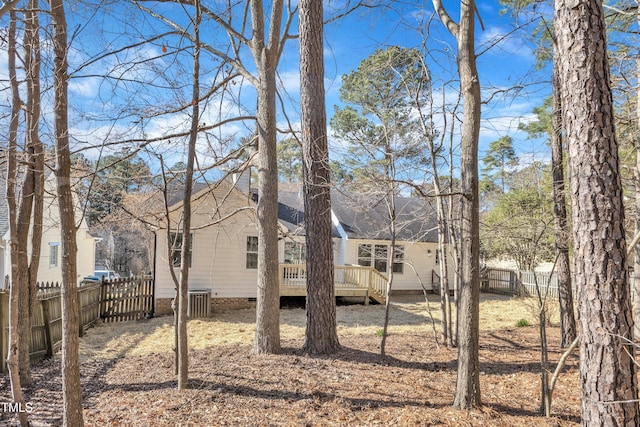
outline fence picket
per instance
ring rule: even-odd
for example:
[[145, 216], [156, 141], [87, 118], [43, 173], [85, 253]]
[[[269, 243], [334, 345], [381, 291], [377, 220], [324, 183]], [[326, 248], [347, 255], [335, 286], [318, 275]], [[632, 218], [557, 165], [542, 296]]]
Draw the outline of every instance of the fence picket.
[[[125, 278], [97, 283], [81, 284], [78, 289], [78, 302], [80, 313], [79, 337], [83, 331], [100, 319], [106, 322], [113, 322], [142, 319], [151, 315], [153, 308], [153, 279], [149, 276]], [[62, 323], [60, 283], [47, 282], [37, 285], [38, 289], [32, 322], [30, 357], [33, 363], [60, 350], [62, 337]], [[0, 372], [4, 372], [6, 368], [5, 356], [8, 349], [8, 317], [9, 295], [8, 290], [0, 290], [0, 352], [4, 356], [0, 358]]]
[[[516, 271], [512, 270], [502, 269], [487, 268], [483, 274], [482, 283], [482, 290], [486, 292], [490, 292], [511, 295], [516, 295], [537, 296], [536, 286], [540, 289], [541, 295], [551, 298], [558, 298], [558, 286], [557, 275], [554, 271], [553, 276], [548, 272]], [[575, 294], [575, 286], [573, 290]]]

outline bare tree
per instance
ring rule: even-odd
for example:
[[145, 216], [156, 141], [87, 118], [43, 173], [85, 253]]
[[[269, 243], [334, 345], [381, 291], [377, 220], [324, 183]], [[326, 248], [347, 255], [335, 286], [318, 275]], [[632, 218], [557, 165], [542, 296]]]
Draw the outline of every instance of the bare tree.
[[78, 347], [79, 314], [76, 259], [77, 251], [74, 205], [71, 187], [71, 160], [69, 142], [68, 111], [68, 69], [67, 54], [68, 50], [66, 17], [63, 0], [49, 0], [53, 29], [54, 75], [54, 131], [55, 135], [57, 192], [60, 213], [62, 265], [62, 322], [63, 326], [62, 343], [63, 426], [78, 427], [84, 425], [82, 407], [82, 391], [80, 381], [79, 356]]
[[[12, 10], [10, 14], [10, 19], [8, 33], [8, 68], [12, 94], [12, 105], [6, 162], [7, 168], [5, 180], [11, 242], [11, 276], [17, 279], [18, 273], [17, 254], [18, 250], [16, 214], [17, 210], [16, 202], [15, 185], [17, 177], [17, 137], [19, 125], [20, 101], [18, 82], [16, 72], [16, 13]], [[7, 361], [9, 372], [13, 402], [24, 405], [19, 367], [20, 349], [20, 337], [18, 325], [19, 321], [19, 310], [18, 287], [14, 284], [10, 289], [9, 316], [9, 337]], [[27, 412], [20, 412], [19, 415], [21, 427], [26, 427], [28, 423]]]
[[[38, 6], [37, 0], [29, 0], [25, 14], [24, 52], [23, 56], [27, 99], [23, 107], [25, 114], [25, 136], [24, 159], [26, 166], [22, 175], [23, 180], [20, 193], [20, 205], [18, 213], [18, 233], [16, 237], [20, 250], [16, 255], [18, 264], [18, 276], [15, 284], [19, 287], [20, 321], [20, 336], [30, 336], [33, 311], [37, 291], [36, 286], [42, 239], [43, 203], [44, 183], [44, 160], [43, 145], [40, 140], [39, 134], [40, 110], [40, 66], [41, 62], [39, 33]], [[20, 372], [23, 386], [31, 385], [29, 350], [30, 340], [21, 340]], [[30, 259], [26, 249], [29, 245], [29, 233], [31, 238]]]
[[[258, 160], [259, 167], [258, 178], [258, 202], [257, 206], [258, 228], [258, 264], [256, 326], [253, 351], [258, 354], [280, 352], [279, 303], [278, 255], [278, 188], [276, 126], [276, 71], [278, 62], [281, 55], [284, 41], [280, 37], [282, 29], [283, 0], [274, 0], [271, 5], [270, 26], [266, 33], [263, 1], [250, 1], [252, 29], [252, 39], [250, 45], [257, 68], [256, 88], [258, 93], [257, 110]], [[287, 22], [286, 29], [291, 24]]]
[[577, 3], [560, 0], [555, 3], [555, 27], [562, 105], [572, 107], [563, 109], [563, 126], [567, 141], [575, 262], [575, 278], [577, 290], [580, 327], [580, 370], [582, 394], [582, 425], [640, 425], [640, 415], [638, 405], [637, 369], [634, 359], [634, 347], [628, 344], [633, 340], [633, 323], [630, 299], [624, 221], [623, 197], [619, 167], [618, 144], [614, 128], [614, 117], [603, 8], [601, 0], [587, 0]]
[[1, 6], [0, 7], [0, 18], [6, 13], [12, 11], [14, 7], [18, 2], [18, 0], [10, 0], [6, 2], [2, 2]]
[[564, 172], [562, 129], [562, 105], [558, 77], [557, 61], [554, 61], [553, 73], [554, 77], [552, 124], [551, 137], [553, 190], [554, 208], [554, 225], [555, 243], [557, 255], [558, 294], [560, 308], [561, 324], [561, 348], [567, 348], [575, 340], [577, 332], [574, 311], [574, 306], [569, 254], [569, 233], [567, 221]]
[[182, 246], [180, 264], [180, 282], [177, 291], [177, 321], [178, 389], [186, 389], [188, 381], [188, 345], [187, 322], [188, 296], [188, 284], [190, 260], [191, 254], [187, 248], [191, 247], [191, 199], [193, 186], [191, 184], [193, 180], [194, 170], [195, 154], [200, 116], [199, 102], [200, 98], [200, 25], [202, 17], [202, 13], [199, 0], [194, 0], [195, 15], [192, 19], [193, 29], [193, 89], [191, 119], [191, 128], [189, 138], [184, 191], [182, 207], [182, 237], [181, 242]]
[[457, 381], [454, 402], [455, 407], [468, 409], [481, 405], [479, 374], [479, 272], [480, 268], [478, 166], [478, 144], [480, 124], [480, 84], [476, 64], [474, 34], [476, 6], [473, 0], [460, 2], [460, 18], [458, 23], [453, 21], [443, 6], [441, 0], [433, 0], [434, 7], [442, 22], [457, 40], [458, 60], [458, 71], [463, 102], [464, 120], [462, 126], [460, 161], [461, 175], [461, 228], [460, 233], [462, 269], [459, 300], [458, 347], [458, 360]]
[[324, 74], [323, 23], [323, 3], [313, 0], [300, 0], [299, 5], [300, 62], [300, 91], [304, 189], [307, 280], [307, 318], [305, 336], [304, 351], [313, 354], [330, 354], [339, 349], [335, 303], [332, 231], [330, 192], [330, 177], [325, 104]]
[[[634, 330], [634, 335], [636, 338], [640, 337], [640, 244], [636, 243], [634, 246], [633, 259], [633, 287], [635, 295], [634, 302], [634, 319], [635, 323]], [[637, 132], [635, 144], [636, 146], [636, 161], [634, 173], [634, 183], [635, 199], [634, 208], [635, 218], [634, 231], [637, 237], [640, 235], [640, 132]], [[636, 117], [637, 125], [636, 129], [640, 129], [640, 86], [636, 91]], [[638, 76], [640, 76], [640, 54], [636, 60], [636, 71]], [[638, 26], [640, 24], [640, 2], [636, 9]]]

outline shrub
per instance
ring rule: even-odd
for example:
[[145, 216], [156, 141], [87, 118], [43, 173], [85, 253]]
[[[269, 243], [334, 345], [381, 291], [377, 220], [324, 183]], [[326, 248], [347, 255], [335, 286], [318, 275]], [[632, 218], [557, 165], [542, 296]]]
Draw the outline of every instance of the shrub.
[[527, 319], [521, 318], [523, 319], [518, 320], [516, 324], [516, 327], [524, 327], [529, 326], [529, 321], [528, 323]]

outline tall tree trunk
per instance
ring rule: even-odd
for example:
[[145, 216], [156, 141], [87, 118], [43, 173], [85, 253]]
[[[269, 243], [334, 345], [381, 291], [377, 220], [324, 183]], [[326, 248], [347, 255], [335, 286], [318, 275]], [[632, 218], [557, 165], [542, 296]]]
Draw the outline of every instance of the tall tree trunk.
[[[388, 172], [389, 189], [385, 198], [389, 216], [390, 234], [391, 234], [390, 247], [387, 260], [387, 275], [388, 275], [385, 292], [386, 296], [383, 326], [383, 331], [381, 343], [381, 356], [384, 357], [386, 353], [386, 343], [388, 326], [389, 322], [391, 305], [390, 296], [393, 284], [394, 277], [393, 266], [393, 261], [395, 257], [396, 248], [397, 222], [395, 196], [396, 192], [395, 175], [395, 170], [391, 156], [387, 156], [386, 161], [390, 163], [385, 169], [389, 170], [389, 167], [393, 171], [389, 177]], [[375, 258], [375, 246], [374, 246], [372, 257]], [[388, 146], [387, 152], [391, 152]]]
[[[640, 84], [638, 84], [636, 91], [636, 132], [637, 136], [636, 141], [636, 162], [635, 177], [635, 202], [634, 206], [635, 214], [635, 235], [640, 234]], [[634, 294], [632, 299], [634, 302], [634, 336], [636, 339], [640, 338], [640, 241], [634, 245], [633, 279], [632, 279]], [[636, 60], [636, 76], [640, 78], [640, 55]], [[640, 2], [637, 1], [637, 14], [636, 18], [639, 26], [640, 24]]]
[[188, 384], [188, 370], [189, 366], [188, 349], [187, 316], [189, 271], [191, 259], [191, 218], [192, 214], [191, 204], [196, 146], [198, 138], [198, 129], [200, 121], [199, 101], [200, 97], [199, 85], [200, 81], [200, 26], [202, 13], [199, 0], [194, 0], [195, 15], [194, 26], [193, 69], [191, 123], [185, 179], [183, 202], [182, 241], [181, 254], [181, 268], [180, 283], [178, 295], [177, 338], [178, 362], [178, 390], [186, 389]]
[[460, 243], [462, 267], [459, 301], [458, 346], [458, 367], [454, 406], [463, 409], [469, 409], [481, 405], [479, 377], [479, 271], [480, 267], [478, 169], [478, 146], [481, 106], [479, 78], [476, 67], [474, 36], [474, 20], [476, 7], [474, 1], [460, 1], [460, 24], [454, 23], [444, 9], [440, 0], [433, 0], [434, 6], [440, 18], [457, 40], [458, 58], [458, 70], [463, 101], [464, 120], [462, 126], [460, 162], [461, 172], [461, 218]]
[[[11, 264], [11, 273], [12, 283], [10, 288], [9, 315], [9, 338], [7, 360], [13, 402], [24, 405], [19, 365], [20, 361], [20, 338], [19, 327], [19, 311], [18, 288], [15, 284], [18, 276], [17, 254], [18, 250], [16, 213], [17, 209], [16, 204], [15, 184], [17, 175], [17, 137], [21, 104], [19, 93], [19, 87], [16, 72], [16, 13], [12, 10], [10, 14], [10, 19], [8, 33], [8, 66], [12, 95], [12, 106], [9, 130], [8, 146], [6, 162], [6, 193], [9, 221]], [[28, 423], [27, 413], [22, 411], [19, 415], [21, 427], [26, 427]]]
[[265, 21], [262, 1], [251, 1], [252, 36], [251, 47], [258, 70], [257, 94], [258, 98], [257, 113], [258, 154], [259, 172], [257, 212], [258, 226], [258, 270], [257, 287], [256, 330], [253, 347], [255, 354], [276, 353], [280, 352], [279, 304], [278, 256], [278, 192], [276, 138], [276, 68], [279, 56], [278, 48], [283, 6], [282, 0], [275, 0], [271, 6], [271, 13], [269, 37], [265, 46]]
[[330, 176], [326, 120], [324, 80], [323, 17], [323, 3], [313, 0], [300, 0], [299, 5], [300, 64], [300, 89], [304, 193], [307, 281], [306, 313], [307, 319], [303, 351], [312, 354], [330, 354], [336, 352], [340, 347], [338, 339], [335, 300], [331, 207], [330, 196]]
[[[454, 294], [455, 307], [456, 309], [454, 315], [451, 315], [451, 324], [450, 333], [452, 336], [452, 345], [457, 345], [458, 337], [459, 312], [458, 305], [459, 300], [460, 278], [462, 276], [461, 267], [459, 236], [460, 234], [460, 225], [461, 221], [454, 203], [459, 201], [462, 198], [453, 194], [458, 190], [454, 187], [453, 179], [454, 151], [454, 126], [451, 126], [449, 149], [449, 180], [448, 189], [447, 220], [449, 228], [448, 241], [448, 249], [451, 255], [453, 275], [452, 286]], [[459, 102], [458, 102], [455, 109], [450, 116], [454, 119]]]
[[636, 368], [634, 361], [634, 347], [629, 344], [633, 338], [633, 323], [628, 282], [622, 186], [619, 171], [618, 145], [616, 140], [603, 8], [600, 0], [584, 0], [578, 3], [559, 0], [555, 3], [555, 31], [557, 42], [562, 105], [571, 107], [563, 110], [563, 123], [567, 144], [575, 259], [575, 276], [578, 298], [580, 329], [580, 370], [582, 394], [582, 425], [640, 425]]
[[553, 70], [553, 102], [551, 138], [554, 214], [554, 223], [555, 243], [557, 254], [556, 268], [558, 280], [558, 296], [560, 309], [561, 327], [561, 348], [567, 348], [576, 339], [576, 323], [574, 313], [574, 307], [569, 255], [569, 232], [567, 224], [567, 219], [564, 176], [562, 130], [562, 107], [558, 77], [558, 68], [557, 61], [554, 61]]
[[[19, 286], [20, 324], [20, 335], [29, 337], [31, 332], [33, 309], [36, 296], [36, 277], [40, 256], [42, 230], [43, 202], [43, 173], [44, 165], [42, 144], [39, 138], [40, 100], [40, 51], [38, 9], [37, 0], [30, 0], [25, 15], [26, 26], [24, 40], [24, 58], [27, 102], [25, 107], [25, 152], [27, 165], [22, 186], [18, 216], [18, 242], [20, 250], [18, 256], [18, 279], [15, 283]], [[20, 354], [20, 373], [23, 387], [32, 384], [30, 365], [30, 340], [22, 340]], [[31, 238], [31, 259], [28, 258], [29, 234]]]
[[51, 14], [53, 26], [54, 76], [54, 129], [56, 145], [56, 163], [57, 193], [59, 206], [61, 231], [62, 301], [62, 376], [63, 398], [63, 426], [78, 427], [83, 425], [82, 392], [80, 381], [79, 356], [78, 349], [79, 313], [77, 283], [77, 267], [76, 263], [77, 253], [75, 217], [70, 175], [71, 161], [69, 142], [68, 111], [68, 71], [67, 54], [68, 50], [66, 20], [63, 0], [50, 0]]

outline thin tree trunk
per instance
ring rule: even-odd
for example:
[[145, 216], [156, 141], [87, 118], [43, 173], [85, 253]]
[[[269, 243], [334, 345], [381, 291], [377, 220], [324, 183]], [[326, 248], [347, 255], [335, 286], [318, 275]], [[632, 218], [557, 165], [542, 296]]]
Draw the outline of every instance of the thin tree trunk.
[[[459, 310], [458, 307], [461, 271], [460, 250], [459, 241], [460, 219], [454, 207], [454, 201], [458, 198], [454, 194], [455, 190], [453, 182], [454, 148], [453, 150], [454, 132], [454, 126], [451, 127], [449, 146], [449, 184], [448, 209], [447, 218], [449, 226], [449, 234], [448, 238], [449, 248], [451, 252], [453, 265], [453, 287], [455, 306], [455, 316], [451, 315], [451, 324], [450, 333], [452, 336], [452, 344], [457, 346], [458, 338]], [[452, 113], [452, 118], [455, 117], [455, 109]], [[456, 109], [459, 104], [457, 102]]]
[[255, 354], [278, 353], [280, 350], [278, 257], [278, 217], [277, 213], [278, 197], [276, 135], [276, 67], [279, 56], [278, 50], [283, 4], [282, 0], [275, 0], [271, 6], [269, 38], [265, 46], [265, 21], [262, 1], [251, 1], [251, 14], [253, 35], [251, 46], [258, 70], [257, 106], [258, 164], [259, 162], [257, 215], [258, 223], [258, 273], [257, 284], [256, 329], [253, 348]]
[[84, 425], [82, 407], [82, 391], [80, 381], [79, 356], [78, 349], [79, 314], [77, 284], [77, 270], [76, 261], [77, 251], [74, 209], [70, 178], [71, 159], [70, 154], [68, 124], [68, 92], [67, 33], [65, 12], [62, 0], [50, 0], [53, 29], [54, 73], [54, 128], [56, 144], [56, 157], [57, 163], [55, 171], [57, 180], [57, 193], [59, 206], [61, 231], [62, 301], [62, 377], [63, 399], [63, 426], [78, 427]]
[[[44, 168], [43, 149], [39, 136], [40, 106], [40, 53], [38, 5], [36, 0], [30, 0], [26, 13], [26, 27], [24, 39], [24, 56], [27, 102], [25, 108], [25, 141], [27, 165], [21, 192], [21, 201], [18, 216], [18, 240], [20, 249], [18, 257], [19, 279], [15, 282], [19, 286], [20, 324], [21, 336], [30, 336], [32, 323], [33, 309], [36, 297], [37, 270], [39, 265], [42, 237]], [[20, 373], [23, 387], [32, 385], [30, 363], [30, 340], [21, 340]], [[28, 258], [29, 234], [31, 238], [31, 258]]]
[[[10, 14], [10, 20], [8, 32], [8, 63], [9, 75], [12, 93], [12, 107], [10, 123], [6, 164], [7, 164], [6, 185], [6, 196], [8, 208], [10, 235], [11, 271], [12, 283], [10, 289], [9, 314], [9, 338], [7, 360], [13, 402], [24, 405], [19, 367], [20, 336], [18, 325], [19, 315], [18, 287], [14, 285], [18, 275], [17, 254], [18, 250], [16, 218], [16, 205], [15, 184], [17, 173], [16, 157], [17, 153], [17, 133], [19, 125], [19, 116], [21, 103], [19, 95], [19, 88], [16, 73], [16, 13], [12, 10]], [[19, 412], [20, 426], [26, 427], [28, 423], [27, 412]]]
[[462, 409], [470, 409], [481, 405], [479, 375], [479, 269], [479, 207], [478, 184], [478, 145], [480, 118], [480, 85], [476, 66], [474, 36], [474, 22], [476, 6], [474, 1], [461, 1], [460, 6], [460, 24], [454, 23], [444, 9], [440, 0], [433, 0], [434, 6], [440, 18], [457, 40], [458, 54], [458, 70], [463, 101], [464, 120], [462, 126], [460, 161], [461, 173], [461, 228], [460, 241], [462, 269], [459, 300], [458, 347], [458, 364], [456, 389], [453, 406]]
[[330, 188], [329, 156], [326, 129], [325, 93], [324, 88], [323, 9], [322, 3], [314, 0], [299, 0], [300, 64], [300, 83], [303, 171], [303, 185], [304, 191], [307, 281], [306, 313], [307, 317], [305, 336], [304, 351], [311, 354], [328, 354], [336, 352], [340, 347], [338, 339], [335, 303], [335, 298]]
[[[388, 333], [388, 325], [389, 321], [391, 304], [390, 300], [390, 296], [393, 284], [394, 275], [393, 268], [393, 261], [395, 257], [396, 233], [396, 224], [397, 220], [396, 216], [395, 199], [395, 185], [392, 179], [390, 180], [391, 184], [389, 194], [390, 199], [387, 199], [387, 204], [390, 218], [390, 231], [391, 237], [390, 248], [387, 261], [388, 278], [386, 286], [385, 315], [384, 313], [383, 331], [381, 343], [381, 356], [384, 357], [386, 349], [386, 341]], [[371, 254], [375, 256], [375, 246], [374, 249], [374, 254]]]
[[553, 82], [554, 82], [553, 97], [552, 126], [551, 138], [552, 158], [553, 191], [554, 205], [554, 228], [557, 257], [558, 295], [559, 300], [561, 324], [561, 348], [567, 348], [576, 339], [576, 323], [574, 313], [574, 307], [569, 255], [569, 233], [567, 223], [566, 201], [565, 194], [562, 133], [562, 107], [558, 77], [557, 61], [554, 61]]
[[[640, 235], [640, 83], [638, 83], [636, 94], [636, 119], [637, 123], [636, 154], [636, 168], [634, 172], [635, 184], [635, 202], [634, 206], [635, 210], [635, 235]], [[632, 280], [634, 292], [633, 298], [634, 310], [634, 339], [640, 338], [640, 244], [636, 243], [634, 246], [633, 276]], [[640, 77], [640, 56], [636, 60], [636, 72], [638, 77]], [[639, 26], [640, 24], [640, 2], [637, 2], [637, 20]]]
[[191, 125], [185, 179], [183, 203], [182, 240], [181, 255], [181, 268], [180, 283], [178, 295], [177, 336], [178, 362], [178, 390], [186, 389], [188, 384], [188, 371], [189, 367], [187, 321], [189, 272], [191, 257], [191, 201], [193, 185], [192, 184], [194, 172], [195, 153], [198, 136], [198, 130], [200, 119], [199, 103], [200, 95], [199, 87], [200, 81], [200, 25], [202, 14], [199, 0], [194, 0], [195, 13], [194, 28], [192, 109]]
[[622, 186], [619, 171], [618, 147], [614, 126], [613, 104], [607, 55], [606, 28], [602, 3], [598, 0], [585, 0], [579, 3], [558, 0], [555, 4], [555, 19], [562, 104], [571, 107], [563, 110], [563, 125], [567, 144], [575, 259], [575, 276], [578, 298], [580, 329], [580, 371], [582, 395], [582, 424], [592, 426], [640, 425], [640, 417], [638, 405], [637, 369], [634, 360], [634, 347], [628, 344], [633, 337], [633, 322], [628, 281]]

